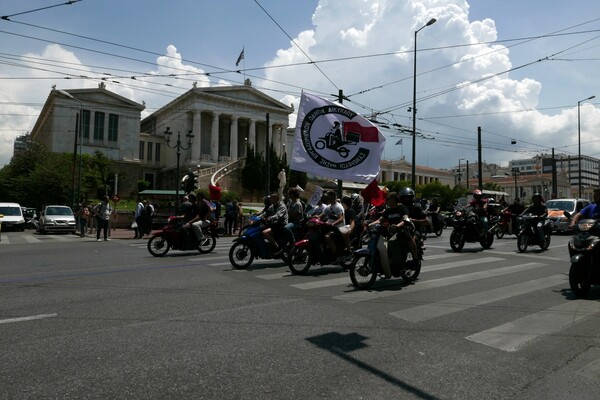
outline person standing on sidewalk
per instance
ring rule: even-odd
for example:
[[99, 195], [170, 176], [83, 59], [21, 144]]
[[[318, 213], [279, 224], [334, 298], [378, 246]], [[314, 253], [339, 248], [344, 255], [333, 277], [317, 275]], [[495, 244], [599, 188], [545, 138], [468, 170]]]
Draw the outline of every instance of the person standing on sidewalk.
[[101, 203], [94, 207], [94, 213], [96, 217], [96, 221], [97, 227], [96, 235], [97, 241], [101, 241], [100, 236], [101, 230], [104, 230], [104, 241], [110, 240], [108, 237], [108, 229], [109, 221], [113, 212], [113, 210], [111, 206], [109, 196], [105, 195]]
[[143, 227], [142, 214], [144, 210], [144, 206], [141, 200], [139, 200], [136, 206], [135, 213], [135, 217], [136, 227], [134, 228], [135, 236], [134, 234], [134, 239], [141, 239], [143, 236]]

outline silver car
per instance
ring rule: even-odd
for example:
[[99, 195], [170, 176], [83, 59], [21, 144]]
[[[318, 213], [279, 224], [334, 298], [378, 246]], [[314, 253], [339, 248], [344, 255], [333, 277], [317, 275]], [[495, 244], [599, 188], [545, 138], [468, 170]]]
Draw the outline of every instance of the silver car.
[[58, 232], [75, 233], [76, 227], [76, 221], [73, 212], [70, 207], [59, 205], [50, 205], [45, 207], [41, 214], [39, 219], [38, 230], [41, 233]]
[[570, 221], [564, 216], [563, 212], [568, 211], [573, 216], [586, 206], [590, 204], [589, 200], [584, 199], [566, 198], [561, 199], [554, 199], [548, 200], [545, 204], [548, 210], [548, 218], [552, 221], [556, 232], [564, 232], [568, 230], [569, 224]]

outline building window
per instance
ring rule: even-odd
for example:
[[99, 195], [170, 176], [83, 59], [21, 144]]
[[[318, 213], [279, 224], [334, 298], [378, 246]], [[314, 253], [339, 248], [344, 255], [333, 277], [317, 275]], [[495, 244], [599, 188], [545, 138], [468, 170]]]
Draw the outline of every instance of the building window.
[[101, 112], [95, 112], [94, 127], [94, 140], [103, 141], [104, 139], [104, 126], [105, 114]]
[[160, 162], [161, 151], [161, 147], [160, 143], [156, 143], [155, 150], [155, 160], [156, 162]]
[[89, 139], [90, 127], [90, 119], [91, 115], [90, 110], [83, 110], [82, 129], [83, 134], [83, 138]]
[[140, 160], [144, 160], [144, 159], [145, 142], [140, 140], [139, 146], [139, 158]]
[[148, 142], [147, 145], [147, 161], [152, 161], [153, 153], [153, 142]]
[[110, 141], [117, 142], [118, 140], [118, 115], [114, 114], [109, 114], [108, 140]]

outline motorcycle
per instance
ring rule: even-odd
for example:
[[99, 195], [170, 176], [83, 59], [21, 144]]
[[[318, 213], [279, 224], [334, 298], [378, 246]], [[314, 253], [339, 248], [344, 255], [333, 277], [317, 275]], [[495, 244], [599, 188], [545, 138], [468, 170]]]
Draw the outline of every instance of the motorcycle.
[[[600, 285], [600, 268], [597, 266], [600, 259], [600, 221], [592, 219], [582, 219], [574, 227], [574, 234], [570, 240], [568, 246], [571, 264], [569, 272], [569, 282], [571, 289], [576, 296], [580, 298], [586, 298], [591, 290], [591, 285]], [[570, 218], [570, 213], [565, 211], [565, 217]]]
[[202, 254], [209, 253], [215, 248], [218, 235], [216, 222], [212, 222], [209, 226], [202, 228], [204, 239], [200, 243], [192, 230], [183, 227], [184, 224], [182, 218], [175, 216], [170, 216], [167, 221], [167, 224], [159, 231], [153, 234], [149, 240], [147, 246], [149, 253], [156, 257], [161, 257], [166, 255], [170, 249], [184, 251], [196, 250]]
[[427, 218], [428, 224], [424, 225], [426, 229], [427, 233], [434, 233], [438, 238], [443, 233], [444, 227], [444, 223], [439, 213], [435, 212], [427, 212]]
[[[372, 227], [373, 235], [368, 247], [355, 251], [349, 272], [354, 287], [358, 289], [367, 289], [373, 285], [378, 275], [382, 275], [386, 279], [401, 277], [405, 283], [409, 283], [417, 279], [420, 273], [424, 249], [424, 235], [415, 229], [415, 224], [406, 218], [405, 223], [410, 231], [415, 237], [417, 248], [417, 260], [413, 259], [412, 254], [409, 249], [408, 240], [404, 235], [396, 235], [396, 231], [388, 229], [384, 224], [377, 224]], [[390, 254], [388, 250], [389, 240], [401, 240], [400, 244], [396, 245], [400, 253]]]
[[[549, 246], [551, 241], [551, 235], [553, 227], [552, 221], [545, 218], [542, 222], [540, 217], [528, 213], [518, 217], [519, 222], [520, 220], [521, 229], [517, 235], [517, 248], [519, 252], [525, 252], [528, 246], [538, 245], [542, 250], [546, 250]], [[544, 237], [540, 244], [540, 239], [537, 234], [536, 227], [539, 227], [543, 229]]]
[[513, 220], [514, 214], [505, 208], [502, 212], [499, 218], [496, 223], [492, 225], [491, 232], [499, 239], [503, 238], [504, 234], [509, 235], [513, 234], [513, 230], [515, 231], [514, 233], [518, 233], [516, 227], [513, 227]]
[[258, 216], [250, 216], [250, 223], [242, 228], [238, 237], [234, 239], [233, 244], [229, 252], [229, 260], [233, 267], [237, 269], [247, 269], [255, 259], [273, 259], [280, 258], [285, 261], [288, 257], [290, 246], [284, 234], [274, 235], [279, 246], [283, 249], [280, 254], [277, 254], [268, 241], [263, 235], [262, 232], [269, 227], [264, 219]]
[[493, 245], [494, 235], [487, 230], [484, 229], [478, 215], [472, 210], [459, 209], [459, 210], [454, 211], [452, 224], [453, 230], [450, 236], [450, 245], [453, 251], [458, 252], [462, 250], [466, 242], [479, 242], [483, 249], [488, 249]]
[[[344, 255], [343, 252], [345, 244], [341, 234], [337, 228], [327, 224], [318, 218], [311, 218], [305, 225], [306, 233], [304, 238], [296, 242], [291, 249], [288, 260], [288, 264], [290, 271], [294, 274], [305, 274], [312, 265], [339, 265], [345, 269], [349, 267], [352, 257], [351, 253]], [[325, 234], [332, 233], [331, 237], [336, 247], [336, 252], [333, 252], [329, 247], [325, 239]], [[357, 236], [354, 237], [355, 244], [359, 240]]]

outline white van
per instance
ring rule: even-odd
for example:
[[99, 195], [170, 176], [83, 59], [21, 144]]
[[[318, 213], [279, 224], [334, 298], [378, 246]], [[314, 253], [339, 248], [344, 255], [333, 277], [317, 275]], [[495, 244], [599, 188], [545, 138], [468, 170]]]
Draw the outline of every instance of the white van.
[[17, 203], [0, 203], [0, 214], [4, 216], [0, 219], [1, 229], [6, 230], [10, 229], [23, 231], [25, 228], [25, 220], [22, 211], [21, 206]]

